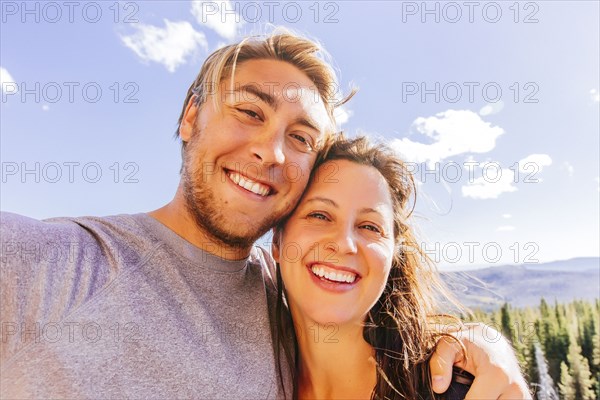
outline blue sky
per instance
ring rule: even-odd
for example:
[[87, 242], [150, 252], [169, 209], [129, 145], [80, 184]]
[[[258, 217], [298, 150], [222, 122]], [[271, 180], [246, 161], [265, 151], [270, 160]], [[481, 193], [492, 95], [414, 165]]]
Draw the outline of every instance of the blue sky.
[[151, 211], [171, 200], [177, 186], [180, 162], [179, 143], [172, 138], [186, 91], [208, 53], [249, 33], [262, 33], [280, 24], [320, 41], [330, 54], [341, 77], [341, 90], [358, 87], [359, 92], [344, 108], [342, 129], [351, 134], [364, 133], [390, 141], [409, 163], [420, 181], [415, 224], [425, 245], [443, 268], [545, 261], [599, 255], [599, 109], [599, 3], [595, 1], [481, 2], [245, 2], [136, 1], [128, 2], [1, 2], [0, 77], [2, 84], [0, 153], [2, 165], [1, 209], [41, 219], [56, 216], [103, 215]]

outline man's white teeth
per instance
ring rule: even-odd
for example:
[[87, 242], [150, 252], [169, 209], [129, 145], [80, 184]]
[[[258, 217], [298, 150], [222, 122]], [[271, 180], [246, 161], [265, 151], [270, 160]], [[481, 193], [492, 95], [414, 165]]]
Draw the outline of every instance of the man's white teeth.
[[258, 182], [253, 181], [243, 176], [236, 172], [229, 172], [228, 176], [229, 176], [231, 180], [239, 186], [247, 190], [259, 195], [263, 196], [267, 196], [270, 191], [269, 187]]
[[340, 272], [342, 271], [335, 272], [325, 269], [316, 265], [311, 266], [311, 270], [316, 276], [324, 278], [331, 281], [346, 283], [353, 283], [356, 279], [356, 274], [348, 272]]

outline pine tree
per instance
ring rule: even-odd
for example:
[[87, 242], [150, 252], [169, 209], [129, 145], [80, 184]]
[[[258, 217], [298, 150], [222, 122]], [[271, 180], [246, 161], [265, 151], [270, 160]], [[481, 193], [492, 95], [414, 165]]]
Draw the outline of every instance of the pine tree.
[[527, 380], [531, 383], [540, 384], [540, 379], [538, 367], [535, 354], [536, 350], [535, 349], [535, 343], [531, 342], [529, 346], [528, 362], [528, 366], [526, 370], [525, 369], [527, 376]]
[[513, 323], [508, 303], [504, 303], [500, 310], [501, 330], [502, 333], [514, 346], [515, 342], [515, 333], [513, 327]]
[[[544, 349], [544, 354], [548, 363], [548, 372], [555, 382], [559, 382], [561, 378], [560, 362], [567, 362], [567, 355], [569, 351], [569, 346], [570, 340], [566, 325], [564, 322], [564, 308], [555, 302], [553, 307], [546, 305], [547, 309], [545, 311], [547, 316], [541, 320], [542, 329], [541, 327], [542, 344]], [[542, 301], [540, 308], [543, 314], [545, 301]]]
[[549, 307], [545, 299], [544, 300], [543, 296], [540, 302], [540, 309], [541, 317], [542, 319], [546, 319], [550, 316], [550, 312]]
[[579, 400], [575, 397], [576, 393], [574, 386], [574, 380], [571, 375], [568, 367], [565, 362], [561, 362], [560, 369], [560, 381], [558, 385], [560, 390], [561, 398], [564, 400]]
[[509, 309], [509, 314], [510, 318], [509, 322], [512, 332], [512, 341], [514, 349], [522, 371], [529, 371], [530, 367], [529, 365], [531, 361], [530, 346], [532, 342], [534, 331], [531, 323], [526, 322], [527, 320], [527, 310], [523, 309]]
[[593, 349], [592, 352], [592, 368], [596, 371], [600, 369], [600, 337], [598, 333], [596, 333], [592, 338]]
[[[567, 361], [569, 365], [567, 369], [566, 363], [561, 363], [561, 380], [559, 386], [561, 393], [565, 399], [590, 400], [595, 400], [596, 396], [593, 389], [596, 385], [596, 381], [591, 375], [587, 359], [581, 355], [581, 348], [573, 337], [569, 346], [569, 351]], [[565, 374], [569, 374], [568, 378]]]
[[567, 357], [570, 341], [566, 326], [562, 322], [562, 317], [560, 317], [560, 313], [557, 306], [554, 313], [554, 318], [550, 317], [546, 320], [542, 321], [544, 341], [543, 340], [544, 353], [548, 362], [548, 366], [549, 374], [556, 383], [561, 380], [561, 375], [560, 364], [567, 361]]
[[593, 349], [592, 352], [592, 361], [590, 365], [590, 370], [595, 378], [596, 382], [595, 383], [594, 391], [596, 396], [596, 398], [600, 398], [600, 337], [597, 332], [592, 338]]
[[590, 304], [581, 302], [579, 305], [581, 310], [577, 312], [580, 319], [580, 343], [582, 351], [582, 355], [586, 357], [591, 367], [593, 363], [592, 359], [593, 347], [594, 347], [593, 338], [596, 333], [596, 324], [592, 312]]
[[[578, 300], [567, 304], [560, 304], [555, 300], [551, 306], [542, 298], [539, 306], [531, 309], [515, 309], [506, 303], [494, 311], [476, 311], [473, 320], [482, 321], [499, 330], [512, 344], [523, 371], [527, 376], [527, 380], [533, 384], [543, 384], [547, 388], [557, 384], [560, 389], [561, 398], [582, 400], [600, 399], [600, 299], [590, 302]], [[541, 350], [544, 361], [544, 376], [542, 380], [533, 345], [536, 341], [540, 344], [537, 351]]]

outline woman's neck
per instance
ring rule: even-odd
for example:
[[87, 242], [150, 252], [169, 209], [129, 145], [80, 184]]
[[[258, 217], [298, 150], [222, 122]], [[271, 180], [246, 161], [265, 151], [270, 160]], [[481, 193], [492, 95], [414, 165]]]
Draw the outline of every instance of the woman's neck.
[[300, 318], [294, 318], [294, 323], [298, 339], [299, 358], [298, 373], [298, 399], [322, 399], [326, 398], [345, 399], [369, 399], [376, 383], [375, 353], [373, 348], [363, 339], [363, 327], [359, 325], [343, 325], [330, 324], [322, 325]]

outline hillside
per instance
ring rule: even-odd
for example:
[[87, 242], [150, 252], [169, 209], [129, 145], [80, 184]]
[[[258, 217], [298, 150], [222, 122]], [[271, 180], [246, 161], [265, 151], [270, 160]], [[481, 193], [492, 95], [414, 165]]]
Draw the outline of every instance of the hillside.
[[492, 267], [468, 271], [442, 272], [445, 281], [458, 296], [461, 301], [470, 307], [488, 310], [494, 309], [507, 302], [516, 307], [533, 306], [538, 306], [541, 296], [550, 302], [566, 302], [576, 299], [594, 299], [600, 297], [600, 258], [578, 258], [574, 259], [547, 263]]

